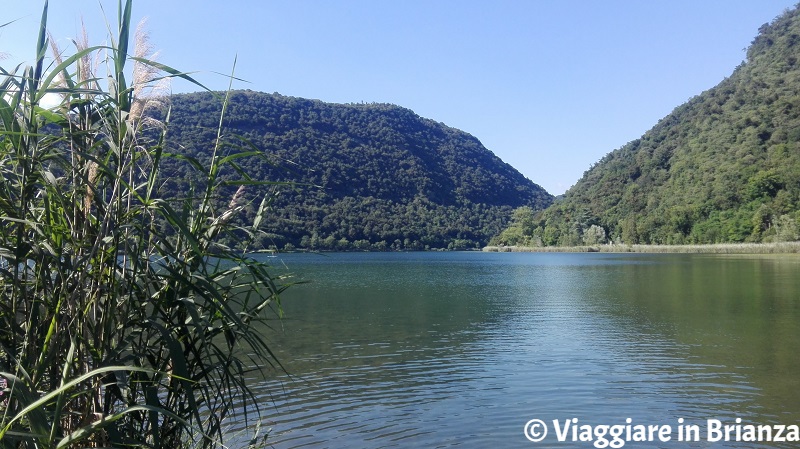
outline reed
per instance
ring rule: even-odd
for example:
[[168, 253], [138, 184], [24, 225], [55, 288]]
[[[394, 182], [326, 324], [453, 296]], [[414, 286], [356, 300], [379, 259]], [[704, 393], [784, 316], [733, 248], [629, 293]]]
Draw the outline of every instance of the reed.
[[[144, 120], [148, 101], [161, 99], [146, 94], [160, 80], [177, 76], [204, 87], [186, 74], [148, 58], [146, 47], [130, 52], [131, 0], [119, 1], [118, 25], [110, 45], [90, 47], [83, 38], [69, 57], [56, 48], [54, 58], [47, 58], [47, 1], [44, 5], [34, 66], [0, 70], [0, 354], [0, 448], [140, 447], [223, 447], [227, 420], [236, 414], [258, 429], [260, 408], [244, 379], [249, 368], [279, 366], [259, 329], [280, 314], [280, 295], [290, 284], [289, 279], [272, 276], [269, 267], [221, 244], [219, 238], [234, 232], [240, 238], [254, 238], [271, 199], [265, 194], [253, 224], [241, 225], [232, 220], [248, 204], [240, 198], [221, 198], [232, 187], [255, 189], [269, 182], [255, 182], [243, 174], [239, 181], [222, 181], [221, 170], [240, 171], [236, 161], [244, 157], [264, 157], [257, 151], [228, 145], [221, 124], [209, 166], [169, 152], [169, 124]], [[193, 167], [201, 180], [193, 191], [180, 198], [160, 190], [162, 161], [169, 156]], [[60, 98], [54, 108], [43, 108], [44, 98]]]

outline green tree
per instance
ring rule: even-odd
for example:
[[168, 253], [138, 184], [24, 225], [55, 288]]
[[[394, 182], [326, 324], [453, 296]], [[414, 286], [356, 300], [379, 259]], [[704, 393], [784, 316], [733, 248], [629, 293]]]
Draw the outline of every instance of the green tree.
[[622, 242], [628, 244], [634, 244], [639, 243], [639, 236], [636, 217], [626, 217], [622, 222], [620, 226], [621, 228], [621, 234]]
[[512, 222], [511, 226], [517, 226], [525, 236], [532, 236], [536, 225], [535, 213], [534, 209], [528, 206], [523, 206], [514, 210], [512, 217]]
[[774, 170], [762, 170], [752, 177], [748, 182], [746, 190], [748, 198], [752, 199], [756, 199], [774, 197], [782, 187], [779, 177]]
[[775, 240], [782, 242], [800, 240], [800, 226], [795, 218], [787, 214], [779, 216], [775, 221], [775, 226], [776, 230], [775, 235]]
[[583, 236], [583, 240], [584, 244], [589, 246], [601, 244], [606, 243], [607, 239], [605, 229], [600, 226], [596, 225], [592, 225], [585, 230]]

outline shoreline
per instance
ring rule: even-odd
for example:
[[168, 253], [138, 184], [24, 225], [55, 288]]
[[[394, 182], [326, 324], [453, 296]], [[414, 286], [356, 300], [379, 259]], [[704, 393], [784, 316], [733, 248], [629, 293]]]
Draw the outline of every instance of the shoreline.
[[716, 244], [678, 245], [623, 245], [625, 244], [586, 246], [562, 247], [486, 246], [481, 250], [485, 252], [569, 252], [573, 253], [582, 252], [590, 253], [594, 252], [609, 253], [674, 253], [697, 254], [800, 254], [800, 242], [780, 242], [778, 243], [738, 243]]

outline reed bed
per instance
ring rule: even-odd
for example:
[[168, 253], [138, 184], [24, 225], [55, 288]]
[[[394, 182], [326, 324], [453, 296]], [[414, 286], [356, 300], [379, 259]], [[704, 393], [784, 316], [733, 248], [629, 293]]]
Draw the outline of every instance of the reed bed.
[[738, 243], [691, 245], [607, 245], [563, 247], [533, 247], [511, 246], [488, 246], [482, 249], [487, 252], [578, 252], [627, 253], [676, 253], [699, 254], [795, 254], [800, 253], [800, 242], [778, 242], [776, 243]]
[[[48, 42], [46, 1], [32, 67], [0, 68], [0, 343], [0, 448], [146, 447], [151, 448], [224, 447], [228, 420], [235, 416], [258, 429], [262, 413], [245, 379], [248, 370], [280, 368], [261, 332], [280, 314], [280, 295], [292, 282], [270, 274], [270, 267], [221, 244], [221, 237], [234, 233], [240, 242], [257, 237], [271, 196], [261, 198], [254, 223], [242, 226], [233, 220], [248, 205], [240, 193], [271, 183], [254, 181], [242, 173], [241, 180], [222, 180], [220, 171], [242, 172], [236, 162], [245, 157], [264, 157], [259, 151], [232, 146], [220, 124], [208, 165], [170, 152], [169, 122], [155, 123], [144, 112], [164, 98], [149, 94], [163, 78], [180, 77], [202, 86], [188, 75], [148, 58], [145, 35], [131, 40], [131, 0], [119, 1], [118, 23], [108, 45], [89, 47], [87, 38], [75, 40], [75, 53], [68, 55]], [[191, 191], [177, 198], [174, 192], [162, 192], [162, 160], [170, 157], [193, 168], [197, 181]], [[58, 105], [45, 106], [53, 98]]]

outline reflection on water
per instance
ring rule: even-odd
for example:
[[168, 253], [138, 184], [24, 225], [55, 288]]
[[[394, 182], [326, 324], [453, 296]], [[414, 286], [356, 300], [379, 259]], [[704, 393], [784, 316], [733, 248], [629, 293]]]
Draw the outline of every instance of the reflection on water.
[[[272, 372], [267, 379], [254, 379], [272, 431], [269, 440], [276, 448], [309, 447], [519, 447], [592, 447], [590, 443], [559, 443], [553, 435], [535, 445], [525, 439], [522, 426], [530, 419], [579, 419], [582, 424], [619, 424], [631, 417], [635, 423], [676, 425], [679, 417], [698, 425], [711, 418], [732, 422], [738, 416], [746, 422], [796, 424], [800, 421], [797, 347], [800, 342], [800, 259], [788, 257], [740, 257], [665, 255], [457, 253], [285, 255], [281, 259], [293, 272], [313, 281], [290, 290], [284, 298], [284, 332], [266, 331], [292, 378]], [[788, 447], [792, 445], [723, 442], [713, 447]], [[708, 447], [702, 442], [660, 443], [662, 447]]]

